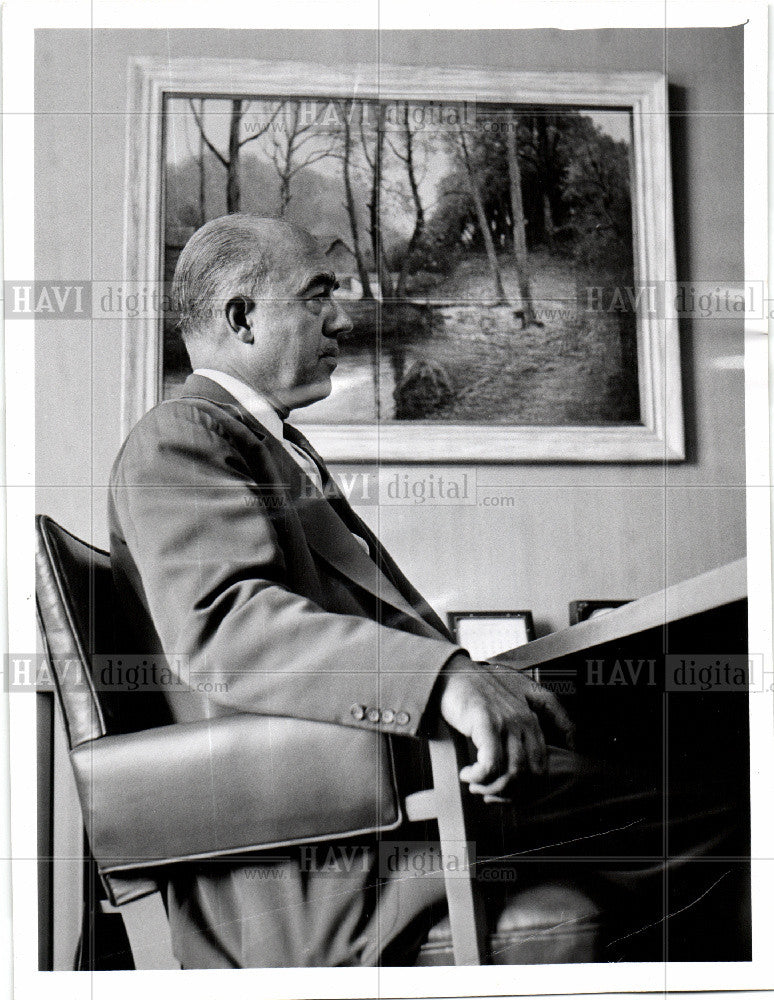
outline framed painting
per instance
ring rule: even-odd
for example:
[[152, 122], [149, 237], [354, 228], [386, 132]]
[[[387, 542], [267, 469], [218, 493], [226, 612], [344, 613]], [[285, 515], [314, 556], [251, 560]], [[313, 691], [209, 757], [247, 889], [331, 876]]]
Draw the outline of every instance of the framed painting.
[[[684, 458], [678, 329], [663, 292], [675, 281], [665, 78], [653, 73], [570, 74], [363, 66], [345, 69], [311, 64], [206, 60], [138, 60], [132, 65], [127, 140], [126, 279], [142, 288], [167, 288], [182, 246], [200, 224], [234, 210], [285, 218], [311, 231], [339, 277], [338, 294], [354, 325], [344, 341], [331, 397], [292, 415], [329, 461], [664, 461]], [[175, 395], [190, 368], [166, 294], [155, 312], [124, 320], [124, 430], [160, 399]]]

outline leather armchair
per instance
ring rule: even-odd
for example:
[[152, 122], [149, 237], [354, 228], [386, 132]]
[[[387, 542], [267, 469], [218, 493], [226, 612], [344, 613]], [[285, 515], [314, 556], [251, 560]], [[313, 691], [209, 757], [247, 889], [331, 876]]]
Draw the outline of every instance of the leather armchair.
[[[448, 730], [429, 742], [434, 787], [399, 800], [388, 754], [373, 753], [373, 734], [344, 727], [243, 714], [191, 723], [171, 723], [162, 693], [101, 690], [93, 670], [98, 659], [121, 649], [109, 554], [81, 541], [44, 515], [37, 518], [37, 603], [39, 619], [60, 703], [90, 847], [111, 902], [123, 916], [136, 968], [176, 968], [160, 887], [165, 866], [185, 859], [213, 857], [397, 827], [405, 816], [413, 820], [436, 819], [441, 844], [466, 842], [457, 750]], [[456, 875], [446, 881], [449, 916], [433, 928], [415, 964], [523, 964], [594, 961], [602, 924], [599, 909], [585, 894], [570, 886], [550, 884], [511, 891], [496, 911], [485, 916], [473, 879]], [[309, 791], [344, 761], [351, 761], [359, 773], [348, 775], [324, 806]], [[253, 766], [272, 745], [272, 769], [264, 774]], [[287, 791], [280, 808], [266, 808], [278, 799], [268, 791], [279, 782]], [[179, 788], [207, 789], [207, 793], [180, 798]], [[382, 790], [364, 799], [355, 792], [360, 787]], [[216, 780], [228, 768], [229, 781]], [[292, 764], [303, 758], [303, 769]]]

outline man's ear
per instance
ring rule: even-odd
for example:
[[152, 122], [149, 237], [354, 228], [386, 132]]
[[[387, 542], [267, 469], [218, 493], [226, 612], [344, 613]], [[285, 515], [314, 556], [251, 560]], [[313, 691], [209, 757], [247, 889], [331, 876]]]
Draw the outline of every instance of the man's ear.
[[243, 343], [252, 343], [254, 339], [250, 315], [254, 307], [254, 302], [248, 297], [240, 295], [231, 299], [226, 303], [225, 312], [226, 319], [230, 329]]

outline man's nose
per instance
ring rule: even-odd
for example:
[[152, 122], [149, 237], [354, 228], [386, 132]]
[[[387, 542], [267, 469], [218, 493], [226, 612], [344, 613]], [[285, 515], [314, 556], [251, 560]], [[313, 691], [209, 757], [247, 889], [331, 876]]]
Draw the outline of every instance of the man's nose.
[[336, 299], [331, 299], [332, 309], [329, 313], [329, 317], [324, 325], [323, 332], [325, 336], [332, 337], [337, 337], [352, 331], [353, 327], [353, 323], [349, 316], [343, 309]]

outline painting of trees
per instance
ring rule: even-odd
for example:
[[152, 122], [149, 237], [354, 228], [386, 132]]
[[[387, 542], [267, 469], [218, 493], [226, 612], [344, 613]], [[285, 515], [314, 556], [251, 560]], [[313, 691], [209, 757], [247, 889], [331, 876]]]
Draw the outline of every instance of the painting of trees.
[[179, 99], [170, 113], [166, 191], [167, 272], [188, 235], [208, 218], [238, 210], [285, 218], [313, 232], [337, 273], [355, 327], [346, 344], [339, 371], [348, 366], [351, 419], [493, 420], [493, 412], [510, 422], [540, 423], [636, 420], [639, 412], [635, 314], [588, 315], [578, 293], [586, 285], [613, 289], [634, 282], [629, 113], [614, 110], [608, 117], [579, 108], [538, 108], [504, 104], [479, 105], [476, 118], [434, 119], [430, 101], [357, 97], [312, 100], [294, 97], [193, 95]]

